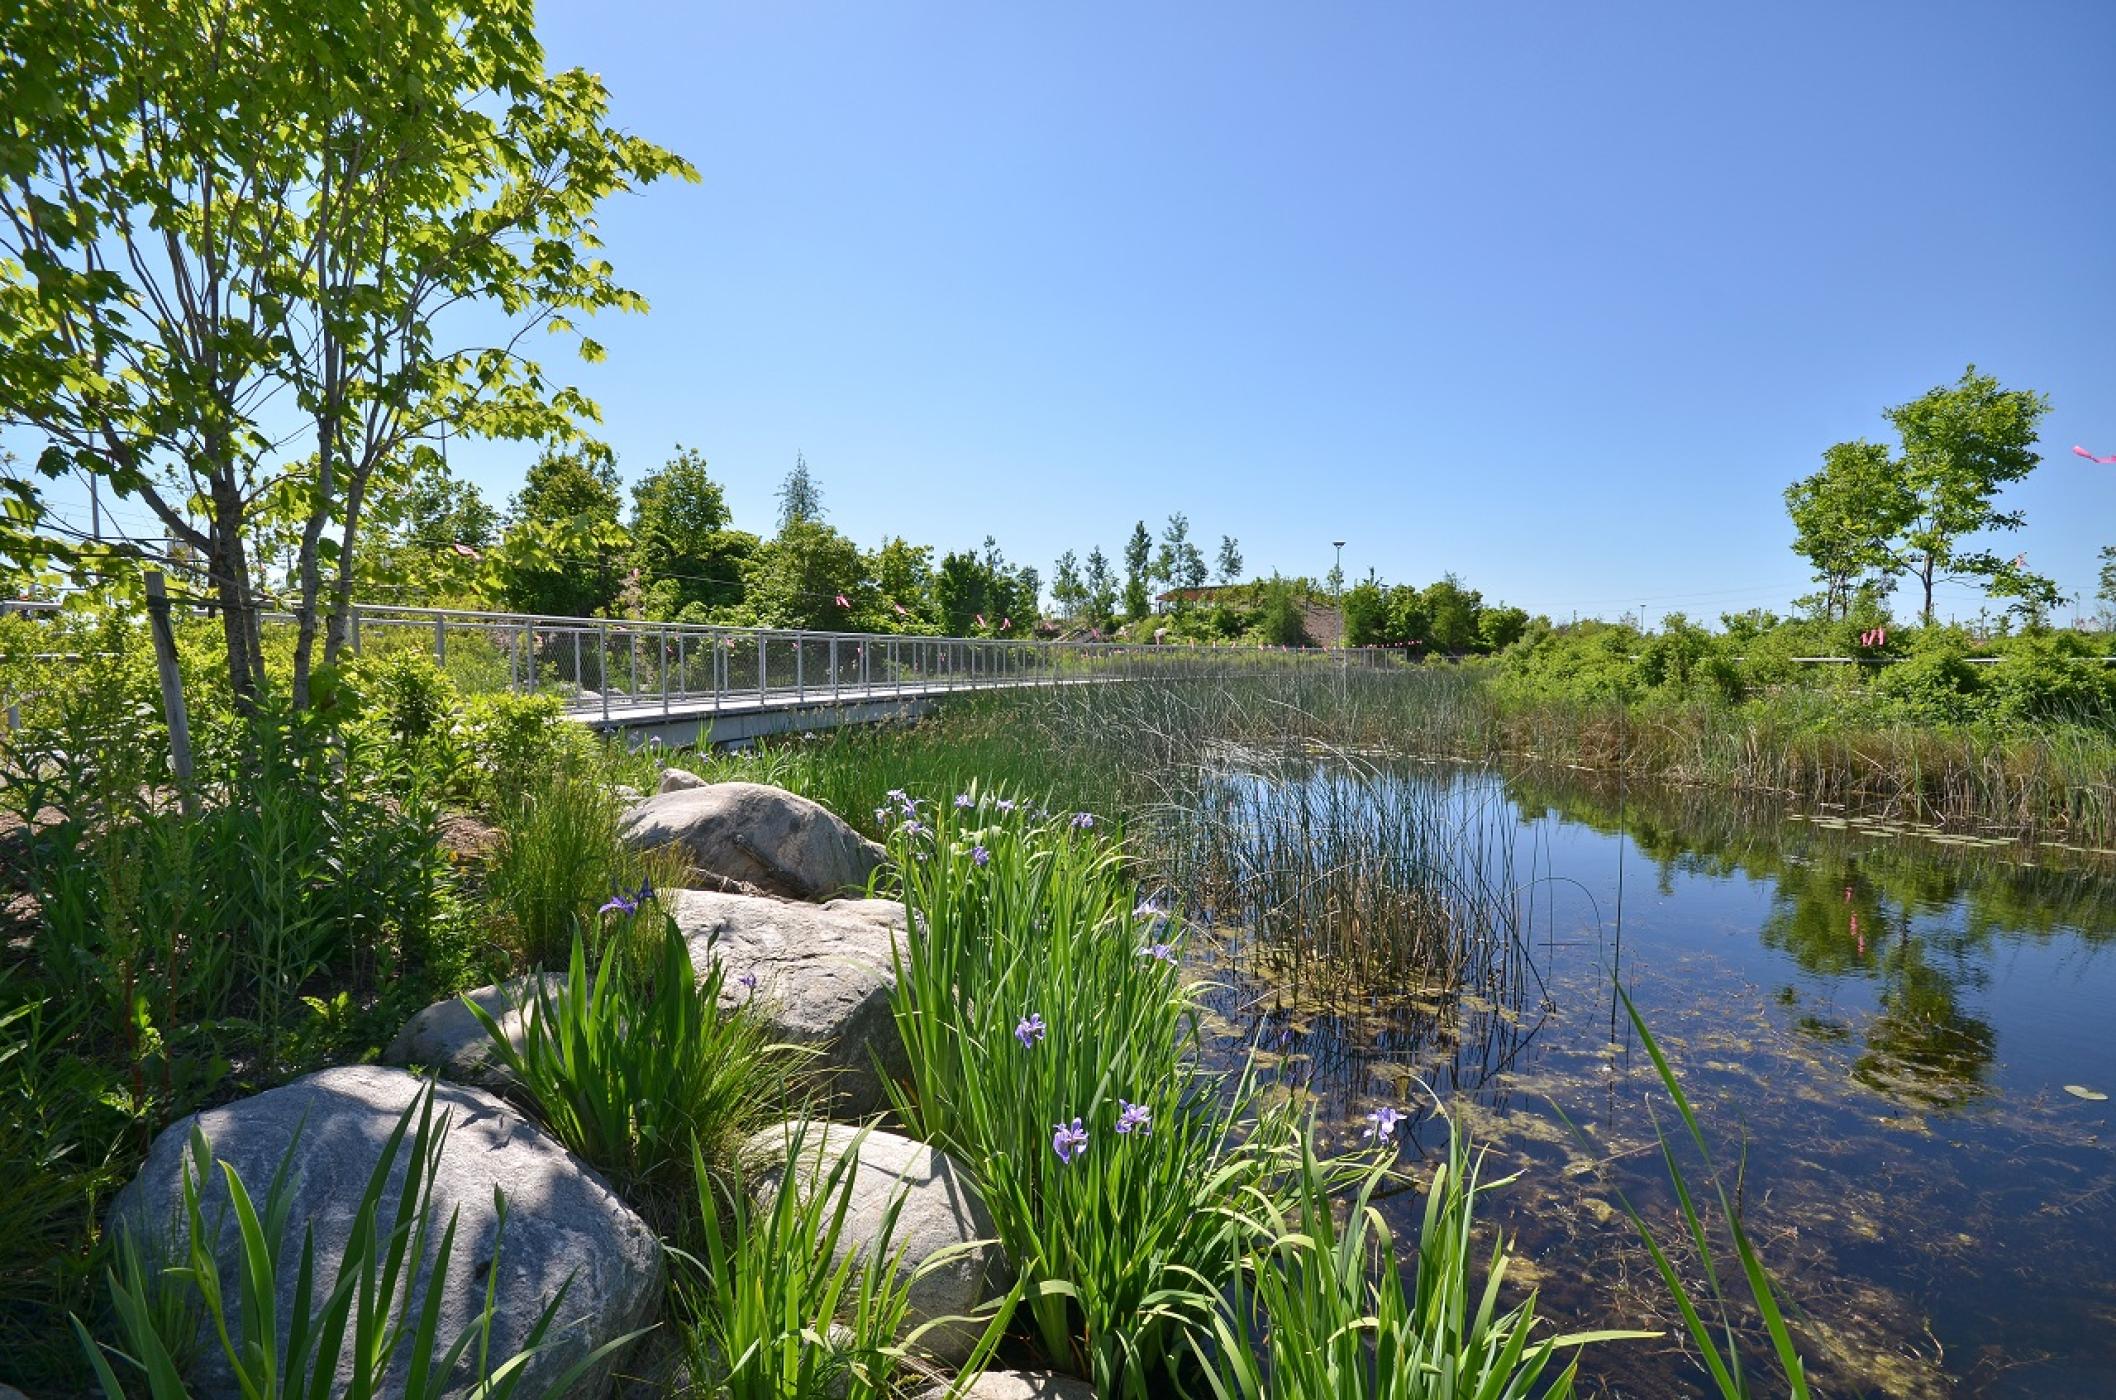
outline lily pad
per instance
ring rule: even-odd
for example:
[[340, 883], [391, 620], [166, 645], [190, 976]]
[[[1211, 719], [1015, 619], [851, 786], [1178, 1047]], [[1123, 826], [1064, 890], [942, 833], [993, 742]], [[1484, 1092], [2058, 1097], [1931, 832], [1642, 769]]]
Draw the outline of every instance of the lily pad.
[[2065, 1092], [2081, 1099], [2094, 1102], [2106, 1101], [2109, 1097], [2107, 1093], [2078, 1084], [2068, 1084], [2064, 1086]]

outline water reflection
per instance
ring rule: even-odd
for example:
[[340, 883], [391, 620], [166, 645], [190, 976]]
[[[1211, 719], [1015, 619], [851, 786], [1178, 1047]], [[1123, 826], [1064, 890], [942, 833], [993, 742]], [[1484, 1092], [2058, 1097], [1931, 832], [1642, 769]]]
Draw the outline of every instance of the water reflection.
[[[1483, 891], [1483, 917], [1502, 922], [1520, 969], [1492, 983], [1325, 978], [1265, 935], [1253, 909], [1223, 934], [1214, 1023], [1221, 1055], [1258, 1045], [1282, 1092], [1304, 1096], [1343, 1139], [1382, 1101], [1421, 1113], [1407, 1151], [1432, 1151], [1440, 1128], [1417, 1085], [1429, 1084], [1524, 1177], [1500, 1223], [1519, 1234], [1539, 1269], [1547, 1307], [1568, 1325], [1674, 1324], [1627, 1223], [1611, 1205], [1617, 1185], [1667, 1225], [1671, 1206], [1655, 1153], [1650, 1084], [1611, 1002], [1609, 975], [1619, 969], [1722, 1142], [1745, 1149], [1749, 1220], [1801, 1310], [1800, 1334], [1828, 1394], [1914, 1397], [2116, 1394], [2116, 1165], [2105, 1142], [2110, 1108], [2063, 1094], [2066, 1082], [2116, 1088], [2105, 1008], [2116, 993], [2116, 891], [2105, 868], [2051, 863], [2031, 851], [1853, 818], [1790, 820], [1769, 805], [1686, 791], [1624, 792], [1590, 783], [1407, 767], [1385, 775], [1424, 811], [1439, 803], [1473, 832], [1446, 887]], [[1701, 1376], [1672, 1342], [1604, 1353], [1591, 1367], [1589, 1394], [1694, 1394]], [[1371, 789], [1377, 777], [1313, 763], [1270, 769], [1266, 781]], [[1494, 812], [1505, 816], [1504, 879], [1495, 877]]]

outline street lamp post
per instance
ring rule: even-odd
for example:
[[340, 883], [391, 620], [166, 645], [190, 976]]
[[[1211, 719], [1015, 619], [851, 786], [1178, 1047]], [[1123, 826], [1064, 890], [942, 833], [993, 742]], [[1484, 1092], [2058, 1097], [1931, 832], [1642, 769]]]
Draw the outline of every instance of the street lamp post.
[[1340, 673], [1341, 689], [1345, 683], [1343, 671], [1348, 659], [1345, 649], [1346, 643], [1346, 633], [1345, 620], [1342, 608], [1342, 550], [1346, 541], [1336, 539], [1332, 544], [1337, 554], [1333, 570], [1333, 598], [1338, 614], [1339, 625], [1338, 648], [1340, 652]]

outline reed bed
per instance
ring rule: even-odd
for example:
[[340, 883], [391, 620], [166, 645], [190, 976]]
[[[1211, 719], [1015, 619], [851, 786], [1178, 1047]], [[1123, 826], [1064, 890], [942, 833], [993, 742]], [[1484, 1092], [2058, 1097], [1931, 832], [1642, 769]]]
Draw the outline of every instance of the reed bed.
[[1144, 825], [1171, 887], [1183, 890], [1191, 909], [1216, 927], [1234, 930], [1237, 950], [1253, 950], [1293, 990], [1339, 986], [1393, 987], [1430, 997], [1474, 991], [1498, 1001], [1513, 1001], [1536, 979], [1520, 938], [1521, 900], [1514, 876], [1514, 844], [1504, 815], [1476, 785], [1414, 781], [1353, 757], [1303, 750], [1271, 756], [1249, 754], [1200, 771], [1192, 793], [1154, 808]]

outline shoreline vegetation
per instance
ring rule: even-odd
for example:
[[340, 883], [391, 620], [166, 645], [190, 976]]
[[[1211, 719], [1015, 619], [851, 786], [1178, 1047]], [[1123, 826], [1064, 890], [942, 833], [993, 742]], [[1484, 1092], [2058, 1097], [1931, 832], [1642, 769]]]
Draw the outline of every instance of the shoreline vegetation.
[[[163, 1274], [109, 1213], [157, 1134], [202, 1108], [224, 1113], [332, 1066], [367, 1065], [412, 1012], [535, 966], [552, 973], [518, 1048], [488, 1015], [512, 1109], [598, 1170], [668, 1247], [669, 1290], [647, 1339], [628, 1327], [568, 1367], [616, 1367], [655, 1394], [908, 1396], [952, 1373], [925, 1358], [909, 1306], [931, 1261], [887, 1271], [893, 1224], [849, 1265], [839, 1242], [858, 1174], [815, 1157], [827, 1135], [791, 1130], [782, 1157], [745, 1149], [769, 1123], [822, 1116], [818, 1082], [715, 963], [697, 978], [666, 901], [688, 874], [617, 839], [627, 789], [657, 786], [665, 763], [809, 794], [888, 842], [878, 890], [908, 907], [890, 1009], [910, 1059], [880, 1126], [942, 1150], [984, 1202], [1015, 1283], [969, 1314], [968, 1365], [1070, 1374], [1099, 1396], [1427, 1396], [1435, 1367], [1480, 1377], [1494, 1395], [1563, 1394], [1624, 1331], [1559, 1336], [1536, 1320], [1532, 1290], [1481, 1306], [1507, 1273], [1507, 1244], [1471, 1227], [1478, 1195], [1494, 1189], [1465, 1137], [1431, 1173], [1394, 1154], [1398, 1104], [1371, 1105], [1364, 1144], [1324, 1154], [1299, 1101], [1199, 1061], [1189, 912], [1235, 887], [1218, 876], [1249, 858], [1231, 836], [1263, 809], [1196, 804], [1220, 756], [1283, 734], [1289, 700], [1375, 714], [1362, 688], [1230, 691], [1150, 682], [1101, 697], [977, 698], [939, 718], [732, 753], [625, 753], [534, 700], [463, 700], [431, 666], [402, 659], [354, 666], [327, 714], [202, 712], [197, 810], [174, 803], [160, 751], [139, 743], [124, 664], [91, 665], [47, 729], [19, 732], [7, 758], [15, 925], [0, 970], [0, 1097], [19, 1226], [0, 1247], [0, 1346], [12, 1379], [39, 1394], [189, 1393], [179, 1376], [220, 1343], [194, 1331], [202, 1311], [224, 1318], [241, 1354], [244, 1321], [226, 1304], [311, 1275], [320, 1298], [339, 1262], [297, 1248], [295, 1153], [224, 1177], [196, 1158], [189, 1272]], [[1435, 811], [1389, 815], [1391, 872], [1352, 910], [1342, 890], [1253, 910], [1259, 935], [1317, 951], [1343, 975], [1434, 978], [1503, 995], [1519, 940], [1476, 890], [1441, 880], [1447, 831]], [[378, 1296], [337, 1295], [359, 1331], [415, 1294], [390, 1274], [448, 1223], [424, 1203], [451, 1127], [430, 1091], [401, 1111], [397, 1139], [423, 1188], [388, 1210], [389, 1149], [354, 1216], [371, 1252], [342, 1262]], [[211, 1214], [238, 1188], [268, 1221], [212, 1293]], [[1281, 810], [1281, 840], [1370, 846], [1380, 833], [1320, 808]], [[1728, 1272], [1735, 1298], [1699, 1297], [1696, 1315], [1757, 1343], [1773, 1309]], [[454, 1340], [423, 1316], [355, 1367], [377, 1378]], [[1407, 1186], [1430, 1193], [1424, 1231], [1394, 1240], [1360, 1202]], [[1731, 1264], [1747, 1253], [1738, 1213], [1722, 1213], [1707, 1246]], [[502, 1200], [509, 1240], [533, 1238], [534, 1201]], [[756, 1182], [814, 1169], [815, 1191], [758, 1195]], [[1691, 1224], [1670, 1222], [1683, 1235], [1675, 1287], [1700, 1277]], [[457, 1363], [545, 1378], [473, 1346]], [[328, 1328], [301, 1364], [329, 1373]], [[1284, 1349], [1297, 1336], [1339, 1340], [1321, 1351]], [[1711, 1171], [1686, 1149], [1678, 1170]]]

